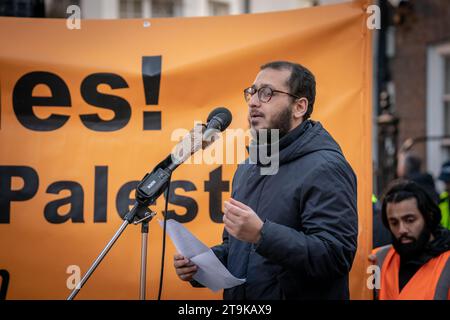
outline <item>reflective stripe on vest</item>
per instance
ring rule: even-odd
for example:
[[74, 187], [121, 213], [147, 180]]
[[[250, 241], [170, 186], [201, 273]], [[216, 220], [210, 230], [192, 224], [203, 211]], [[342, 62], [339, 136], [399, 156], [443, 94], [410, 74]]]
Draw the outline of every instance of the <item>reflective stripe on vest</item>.
[[399, 278], [400, 258], [391, 245], [378, 249], [375, 253], [377, 257], [377, 263], [381, 269], [381, 278], [379, 296], [379, 300], [450, 300], [450, 251], [447, 251], [436, 257], [431, 259], [419, 269], [403, 288], [399, 293]]
[[440, 194], [440, 201], [439, 206], [441, 213], [442, 218], [441, 219], [441, 225], [446, 228], [450, 230], [450, 219], [449, 200], [449, 196], [447, 192], [444, 192]]
[[[377, 263], [380, 271], [382, 269], [382, 265], [389, 250], [390, 250], [392, 246], [391, 244], [376, 248], [372, 250], [372, 254], [375, 254]], [[377, 301], [379, 299], [380, 291], [379, 289], [375, 289], [374, 296], [374, 297]], [[376, 283], [381, 283], [380, 275], [379, 273], [375, 273], [375, 278]]]
[[378, 200], [376, 196], [373, 194], [372, 195], [372, 204], [376, 204]]

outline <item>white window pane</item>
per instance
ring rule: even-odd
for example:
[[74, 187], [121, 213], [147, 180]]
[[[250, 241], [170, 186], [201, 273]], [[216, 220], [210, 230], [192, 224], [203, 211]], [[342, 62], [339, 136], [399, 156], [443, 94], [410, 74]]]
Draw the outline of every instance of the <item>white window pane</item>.
[[448, 96], [450, 93], [450, 56], [447, 56], [445, 59], [445, 92]]
[[142, 0], [120, 0], [120, 17], [123, 18], [138, 18], [142, 17]]
[[444, 107], [444, 131], [445, 135], [450, 135], [450, 102], [448, 101], [446, 101]]
[[169, 17], [180, 16], [181, 14], [181, 1], [177, 0], [152, 0], [152, 17]]
[[210, 1], [209, 4], [209, 11], [210, 15], [214, 16], [229, 15], [230, 13], [230, 8], [228, 3], [226, 3], [218, 1]]

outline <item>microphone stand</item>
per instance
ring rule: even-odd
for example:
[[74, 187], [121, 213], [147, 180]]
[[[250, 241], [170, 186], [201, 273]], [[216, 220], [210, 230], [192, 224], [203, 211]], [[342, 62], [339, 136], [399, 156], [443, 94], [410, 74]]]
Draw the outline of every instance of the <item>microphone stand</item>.
[[141, 260], [140, 283], [140, 299], [145, 299], [146, 270], [148, 230], [148, 223], [157, 214], [148, 209], [164, 191], [167, 187], [171, 177], [172, 172], [186, 159], [185, 156], [195, 152], [197, 147], [203, 149], [215, 141], [216, 133], [224, 130], [231, 123], [231, 113], [226, 109], [222, 108], [218, 108], [212, 112], [208, 118], [208, 126], [201, 124], [201, 143], [193, 148], [189, 154], [183, 153], [175, 162], [170, 160], [171, 155], [157, 165], [151, 173], [146, 174], [136, 188], [136, 201], [133, 207], [124, 217], [124, 221], [112, 238], [105, 247], [69, 296], [66, 300], [73, 300], [104, 258], [109, 251], [130, 223], [137, 224], [142, 223], [141, 230]]
[[140, 300], [145, 300], [146, 296], [146, 280], [147, 258], [147, 250], [148, 236], [149, 228], [148, 224], [156, 214], [155, 212], [151, 212], [151, 213], [139, 221], [134, 222], [135, 225], [141, 223], [141, 257], [140, 280]]
[[136, 188], [136, 201], [133, 207], [124, 217], [124, 221], [111, 239], [93, 263], [81, 280], [76, 286], [66, 300], [73, 300], [115, 243], [130, 223], [137, 224], [142, 223], [141, 230], [142, 235], [141, 238], [141, 259], [140, 282], [140, 300], [145, 299], [145, 295], [147, 251], [148, 229], [148, 224], [156, 214], [147, 208], [154, 203], [159, 196], [163, 193], [167, 186], [173, 171], [181, 163], [175, 163], [171, 162], [164, 170], [160, 167], [145, 176]]

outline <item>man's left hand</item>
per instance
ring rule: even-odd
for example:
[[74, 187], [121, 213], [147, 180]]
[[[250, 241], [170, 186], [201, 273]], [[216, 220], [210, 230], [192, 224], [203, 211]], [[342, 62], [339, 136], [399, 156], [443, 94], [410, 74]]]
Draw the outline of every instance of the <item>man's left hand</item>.
[[232, 198], [228, 201], [224, 201], [224, 214], [223, 219], [227, 232], [234, 237], [242, 241], [253, 243], [255, 243], [259, 241], [261, 234], [261, 230], [263, 225], [263, 221], [258, 216], [250, 207]]

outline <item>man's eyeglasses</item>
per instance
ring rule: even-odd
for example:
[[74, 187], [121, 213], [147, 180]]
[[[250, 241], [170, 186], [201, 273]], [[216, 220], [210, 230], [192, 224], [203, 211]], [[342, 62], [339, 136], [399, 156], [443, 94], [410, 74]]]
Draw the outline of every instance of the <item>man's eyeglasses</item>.
[[264, 86], [258, 89], [251, 87], [244, 89], [244, 97], [247, 103], [248, 102], [249, 102], [252, 96], [257, 92], [258, 94], [258, 98], [261, 102], [266, 103], [268, 103], [271, 99], [274, 93], [281, 93], [289, 95], [298, 99], [300, 99], [301, 98], [297, 96], [287, 92], [272, 89], [269, 87]]

